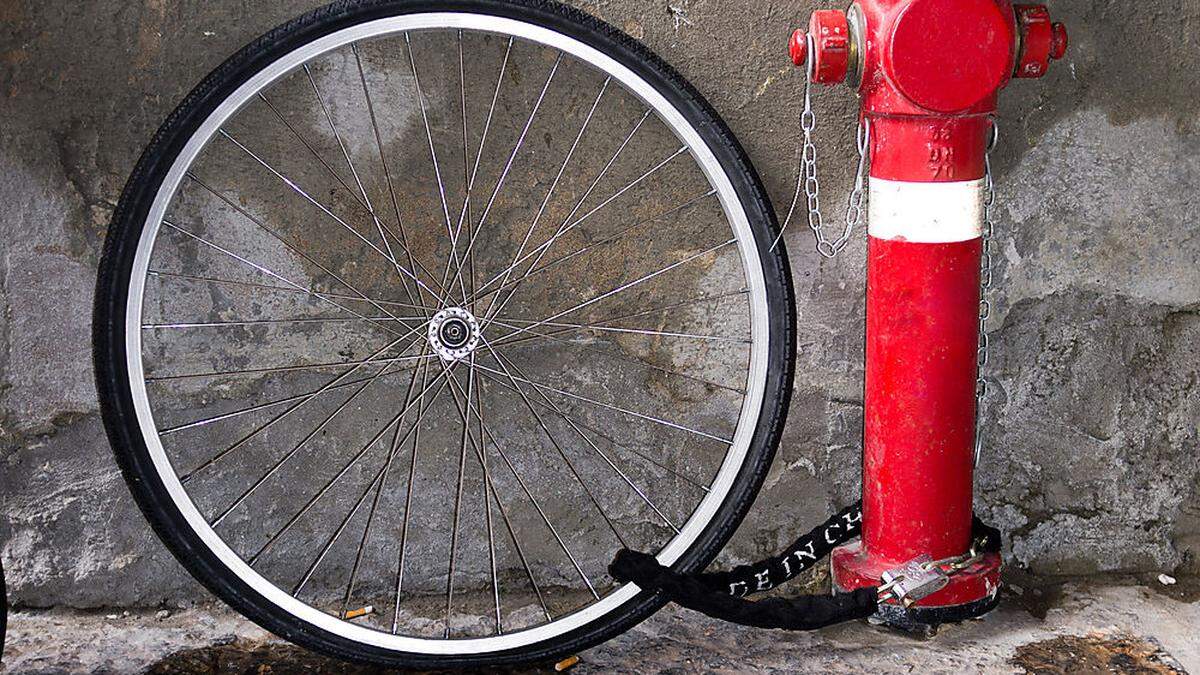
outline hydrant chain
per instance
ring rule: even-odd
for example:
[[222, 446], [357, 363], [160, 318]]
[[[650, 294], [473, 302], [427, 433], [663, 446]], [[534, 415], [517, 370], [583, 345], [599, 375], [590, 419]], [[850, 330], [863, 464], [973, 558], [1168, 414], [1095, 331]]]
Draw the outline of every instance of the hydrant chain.
[[856, 142], [859, 158], [855, 180], [849, 195], [843, 230], [837, 239], [831, 241], [826, 235], [820, 201], [820, 186], [817, 164], [817, 150], [812, 136], [816, 126], [816, 117], [812, 107], [811, 89], [813, 76], [812, 49], [810, 44], [804, 92], [804, 108], [800, 118], [803, 141], [794, 194], [787, 214], [778, 236], [772, 245], [772, 251], [777, 246], [790, 224], [797, 208], [802, 192], [806, 199], [808, 225], [816, 237], [816, 249], [820, 255], [828, 259], [834, 259], [848, 244], [855, 229], [861, 226], [865, 215], [865, 180], [870, 138], [870, 121], [865, 116], [857, 129]]
[[974, 456], [974, 466], [978, 466], [985, 440], [984, 423], [984, 409], [989, 387], [984, 371], [989, 362], [990, 342], [987, 325], [992, 309], [989, 295], [993, 282], [994, 210], [997, 198], [995, 181], [991, 163], [991, 154], [999, 140], [999, 128], [997, 120], [993, 117], [991, 121], [991, 136], [985, 151], [984, 160], [985, 169], [980, 288], [979, 343], [977, 358], [976, 404]]

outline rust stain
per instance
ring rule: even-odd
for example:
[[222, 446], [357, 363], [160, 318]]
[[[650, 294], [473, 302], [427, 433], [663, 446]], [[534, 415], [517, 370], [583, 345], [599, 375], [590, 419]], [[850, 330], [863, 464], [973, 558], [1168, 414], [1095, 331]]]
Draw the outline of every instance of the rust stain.
[[1110, 673], [1148, 675], [1187, 675], [1185, 671], [1157, 644], [1147, 639], [1124, 635], [1109, 635], [1094, 633], [1087, 636], [1065, 636], [1020, 646], [1010, 662], [1028, 674], [1045, 675], [1065, 675], [1069, 673]]

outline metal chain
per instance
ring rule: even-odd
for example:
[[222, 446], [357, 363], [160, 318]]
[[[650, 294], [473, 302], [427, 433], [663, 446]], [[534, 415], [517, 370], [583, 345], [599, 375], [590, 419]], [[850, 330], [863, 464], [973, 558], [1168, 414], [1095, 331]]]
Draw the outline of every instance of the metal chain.
[[[999, 127], [994, 117], [991, 121], [991, 134], [985, 152], [985, 164], [980, 291], [978, 330], [979, 338], [977, 358], [976, 405], [974, 463], [978, 465], [985, 440], [983, 420], [984, 406], [989, 389], [984, 370], [989, 363], [990, 343], [987, 325], [992, 309], [989, 295], [993, 285], [993, 254], [995, 227], [996, 186], [991, 163], [991, 155], [999, 141]], [[941, 589], [949, 578], [961, 573], [983, 559], [982, 547], [986, 544], [983, 540], [975, 540], [967, 554], [921, 563], [913, 580], [908, 579], [906, 574], [900, 574], [878, 588], [878, 602], [898, 601], [907, 608], [929, 594]]]
[[982, 561], [985, 556], [983, 551], [984, 541], [978, 539], [972, 542], [971, 547], [967, 553], [938, 560], [929, 560], [918, 565], [916, 584], [905, 584], [909, 581], [907, 572], [899, 574], [877, 588], [878, 602], [899, 601], [906, 607], [912, 606], [915, 602], [945, 586], [945, 581], [965, 571]]
[[[865, 176], [869, 153], [871, 129], [869, 118], [863, 117], [855, 135], [859, 159], [853, 187], [849, 195], [843, 232], [832, 242], [826, 235], [820, 201], [820, 185], [817, 168], [817, 150], [812, 136], [817, 123], [811, 96], [814, 63], [810, 55], [806, 68], [803, 111], [800, 118], [803, 142], [795, 191], [784, 222], [771, 249], [775, 249], [793, 219], [802, 193], [806, 199], [808, 225], [816, 237], [816, 251], [824, 257], [832, 260], [847, 246], [855, 229], [861, 226], [865, 216]], [[991, 135], [985, 153], [985, 190], [979, 318], [979, 343], [977, 355], [976, 412], [974, 463], [979, 463], [985, 438], [983, 427], [984, 406], [988, 392], [988, 384], [983, 372], [989, 361], [990, 341], [986, 326], [992, 309], [989, 294], [993, 283], [994, 209], [997, 197], [991, 163], [991, 154], [999, 141], [999, 127], [994, 117], [991, 121]], [[809, 55], [813, 53], [814, 47], [809, 36]]]
[[988, 385], [984, 372], [989, 360], [990, 341], [986, 325], [993, 309], [988, 295], [993, 285], [993, 267], [994, 211], [996, 200], [996, 192], [990, 157], [999, 140], [999, 127], [995, 118], [991, 119], [992, 131], [985, 153], [985, 196], [983, 212], [982, 245], [979, 320], [979, 342], [977, 356], [976, 408], [974, 463], [978, 467], [985, 438], [983, 421]]
[[[804, 108], [800, 118], [803, 142], [795, 191], [786, 217], [780, 232], [772, 246], [772, 251], [777, 246], [791, 222], [803, 191], [806, 199], [808, 225], [816, 237], [816, 249], [821, 256], [832, 260], [848, 245], [854, 230], [862, 224], [865, 215], [864, 201], [865, 173], [869, 151], [870, 131], [870, 120], [864, 117], [857, 131], [856, 141], [859, 159], [854, 186], [849, 196], [843, 231], [835, 240], [830, 241], [825, 232], [820, 200], [820, 185], [817, 168], [817, 152], [812, 135], [816, 125], [816, 117], [812, 107], [811, 91], [813, 62], [810, 55], [807, 65], [804, 95]], [[810, 35], [809, 55], [814, 53]]]

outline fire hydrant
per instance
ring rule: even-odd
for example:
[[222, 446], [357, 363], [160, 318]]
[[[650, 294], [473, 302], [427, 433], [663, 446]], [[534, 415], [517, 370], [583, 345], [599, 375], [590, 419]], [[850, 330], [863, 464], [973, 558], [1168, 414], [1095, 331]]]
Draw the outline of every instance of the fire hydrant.
[[[879, 586], [886, 573], [926, 557], [935, 561], [965, 554], [972, 548], [974, 442], [986, 151], [992, 138], [998, 94], [1014, 78], [1040, 78], [1067, 49], [1067, 34], [1042, 5], [1012, 5], [1008, 0], [858, 0], [846, 11], [816, 11], [807, 31], [796, 31], [790, 46], [796, 65], [808, 65], [814, 83], [847, 83], [858, 91], [869, 130], [870, 172], [862, 539], [834, 551], [831, 570], [836, 591]], [[881, 609], [882, 620], [901, 627], [930, 626], [979, 616], [995, 606], [1000, 584], [1001, 557], [991, 554], [976, 558], [938, 590], [910, 604], [888, 603]]]

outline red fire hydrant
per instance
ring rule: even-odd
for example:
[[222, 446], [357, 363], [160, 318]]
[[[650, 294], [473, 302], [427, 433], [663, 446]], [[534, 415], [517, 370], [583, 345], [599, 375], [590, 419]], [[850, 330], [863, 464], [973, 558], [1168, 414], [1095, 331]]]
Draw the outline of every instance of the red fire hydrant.
[[[1014, 77], [1042, 77], [1052, 60], [1063, 57], [1068, 40], [1062, 24], [1052, 24], [1045, 6], [1011, 4], [1009, 0], [858, 0], [846, 11], [815, 11], [808, 32], [797, 31], [790, 46], [797, 65], [810, 63], [812, 81], [828, 84], [847, 82], [860, 93], [863, 117], [870, 123], [869, 239], [864, 459], [864, 519], [862, 540], [833, 552], [833, 582], [840, 592], [880, 585], [883, 575], [925, 555], [937, 560], [963, 555], [971, 549], [977, 362], [986, 153], [992, 134], [998, 94]], [[935, 625], [981, 615], [995, 605], [1000, 582], [1000, 556], [990, 553], [953, 576], [946, 586], [906, 608], [897, 603], [883, 606], [883, 620], [899, 625]]]

